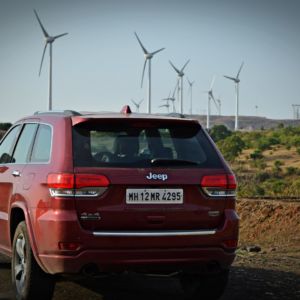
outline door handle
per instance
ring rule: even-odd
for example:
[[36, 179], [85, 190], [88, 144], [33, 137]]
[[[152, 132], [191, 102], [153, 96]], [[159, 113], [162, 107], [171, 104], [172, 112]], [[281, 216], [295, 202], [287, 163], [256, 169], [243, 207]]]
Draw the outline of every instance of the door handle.
[[16, 170], [12, 172], [12, 175], [15, 177], [20, 177], [21, 175], [20, 171]]

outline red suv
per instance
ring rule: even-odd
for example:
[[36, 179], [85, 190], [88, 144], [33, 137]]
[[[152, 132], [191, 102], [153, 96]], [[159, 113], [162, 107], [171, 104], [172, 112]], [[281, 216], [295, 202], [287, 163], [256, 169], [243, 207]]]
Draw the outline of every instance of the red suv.
[[235, 198], [236, 182], [233, 174], [210, 138], [196, 120], [152, 115], [133, 114], [128, 106], [120, 113], [82, 114], [71, 111], [36, 113], [15, 123], [0, 142], [0, 251], [12, 257], [12, 278], [13, 288], [17, 299], [51, 299], [55, 284], [54, 275], [92, 274], [130, 271], [173, 276], [179, 279], [186, 294], [190, 298], [202, 296], [206, 299], [218, 299], [226, 286], [229, 268], [234, 260], [238, 237], [238, 217], [235, 211]]

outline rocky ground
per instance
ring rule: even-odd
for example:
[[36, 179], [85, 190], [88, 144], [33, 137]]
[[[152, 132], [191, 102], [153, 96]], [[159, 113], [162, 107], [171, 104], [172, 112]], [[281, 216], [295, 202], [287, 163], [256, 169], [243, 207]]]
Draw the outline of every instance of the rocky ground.
[[[221, 300], [235, 300], [240, 299], [247, 300], [274, 299], [289, 300], [300, 299], [300, 202], [249, 200], [240, 200], [236, 206], [241, 217], [240, 236], [240, 247], [237, 253], [237, 257], [232, 268], [230, 281], [227, 289]], [[133, 274], [129, 274], [121, 276], [113, 276], [96, 281], [90, 279], [79, 282], [70, 282], [62, 281], [57, 283], [54, 300], [70, 299], [75, 300], [102, 299], [106, 300], [127, 299], [145, 300], [149, 299], [166, 300], [170, 299], [175, 300], [183, 299], [182, 291], [177, 280], [151, 278]], [[0, 299], [11, 299], [10, 282], [10, 263], [4, 260], [0, 260]]]

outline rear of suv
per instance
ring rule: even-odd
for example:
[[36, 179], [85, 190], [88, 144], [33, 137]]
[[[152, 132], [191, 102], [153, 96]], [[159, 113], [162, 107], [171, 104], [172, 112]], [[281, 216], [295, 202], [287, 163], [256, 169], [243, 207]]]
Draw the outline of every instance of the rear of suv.
[[235, 211], [235, 198], [236, 182], [233, 174], [210, 138], [197, 121], [193, 120], [152, 115], [132, 114], [128, 106], [119, 114], [82, 114], [71, 111], [38, 113], [17, 122], [4, 137], [0, 144], [0, 251], [12, 257], [12, 281], [16, 299], [51, 299], [55, 284], [55, 275], [97, 274], [129, 271], [174, 276], [178, 277], [188, 298], [218, 299], [226, 286], [229, 268], [234, 260], [238, 237], [238, 217]]

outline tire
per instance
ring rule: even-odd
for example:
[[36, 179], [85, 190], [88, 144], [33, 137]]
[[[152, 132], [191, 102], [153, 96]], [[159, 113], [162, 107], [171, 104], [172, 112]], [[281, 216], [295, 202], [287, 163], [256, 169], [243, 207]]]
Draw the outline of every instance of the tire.
[[216, 300], [220, 298], [223, 294], [226, 288], [229, 276], [229, 270], [222, 270], [221, 272], [214, 274], [207, 275], [191, 274], [182, 274], [180, 278], [180, 282], [185, 295], [185, 300], [197, 300], [201, 299], [206, 300]]
[[17, 300], [41, 299], [45, 300], [52, 299], [55, 285], [55, 281], [54, 276], [46, 273], [40, 268], [35, 259], [31, 248], [26, 225], [25, 221], [21, 221], [18, 225], [15, 232], [13, 241], [11, 270], [12, 276], [12, 284], [14, 295]]

